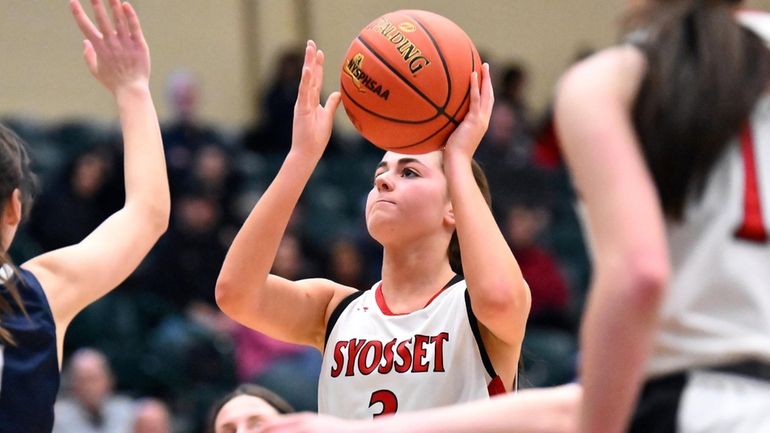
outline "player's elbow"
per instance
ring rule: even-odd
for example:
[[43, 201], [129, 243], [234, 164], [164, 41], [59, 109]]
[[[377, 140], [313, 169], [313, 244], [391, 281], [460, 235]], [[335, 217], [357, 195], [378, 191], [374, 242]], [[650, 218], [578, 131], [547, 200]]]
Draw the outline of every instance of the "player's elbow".
[[627, 282], [627, 297], [630, 302], [640, 308], [653, 308], [658, 306], [663, 298], [670, 279], [670, 267], [668, 261], [662, 254], [637, 254], [626, 258], [625, 263], [622, 268], [617, 270], [621, 278], [625, 278]]
[[507, 280], [488, 283], [485, 287], [485, 290], [472, 298], [474, 309], [477, 315], [486, 317], [503, 316], [510, 317], [512, 313], [517, 316], [526, 317], [529, 313], [531, 302], [531, 296], [530, 291], [526, 284], [523, 280], [516, 284], [512, 284]]
[[215, 299], [216, 303], [221, 310], [223, 312], [229, 316], [236, 314], [236, 308], [239, 303], [239, 300], [237, 294], [237, 287], [235, 287], [233, 280], [225, 275], [220, 274], [215, 285]]

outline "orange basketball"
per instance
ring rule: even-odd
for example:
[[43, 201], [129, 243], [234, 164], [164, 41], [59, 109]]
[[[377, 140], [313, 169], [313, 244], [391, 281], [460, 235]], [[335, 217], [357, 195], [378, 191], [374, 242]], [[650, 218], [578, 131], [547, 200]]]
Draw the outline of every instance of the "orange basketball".
[[349, 47], [342, 66], [341, 79], [342, 102], [349, 117], [356, 128], [364, 137], [382, 149], [411, 154], [425, 153], [441, 148], [468, 111], [470, 96], [470, 76], [473, 71], [479, 71], [481, 65], [479, 55], [473, 43], [464, 31], [449, 19], [431, 12], [416, 10], [400, 10], [380, 16], [364, 28]]

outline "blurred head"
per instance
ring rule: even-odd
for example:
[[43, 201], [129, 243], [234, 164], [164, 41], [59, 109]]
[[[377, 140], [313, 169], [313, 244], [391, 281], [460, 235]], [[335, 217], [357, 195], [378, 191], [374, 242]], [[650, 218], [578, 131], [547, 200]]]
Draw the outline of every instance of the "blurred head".
[[282, 239], [277, 251], [271, 271], [274, 274], [289, 279], [295, 279], [299, 277], [302, 270], [304, 259], [300, 242], [294, 235], [287, 233]]
[[106, 156], [97, 152], [89, 152], [80, 156], [75, 162], [70, 180], [72, 189], [76, 196], [84, 198], [91, 198], [100, 192], [106, 181], [110, 168], [110, 163]]
[[295, 412], [289, 404], [276, 394], [264, 388], [251, 384], [243, 384], [217, 402], [211, 409], [208, 433], [246, 433], [257, 432], [260, 426], [265, 421], [280, 415]]
[[197, 109], [199, 97], [199, 89], [198, 84], [191, 72], [184, 70], [179, 70], [172, 73], [169, 77], [167, 83], [167, 93], [169, 105], [176, 119], [184, 121], [190, 121], [194, 120], [197, 114]]
[[503, 102], [495, 103], [490, 119], [489, 126], [486, 136], [488, 143], [496, 147], [505, 147], [512, 146], [517, 122], [516, 114], [512, 107], [507, 103]]
[[195, 177], [205, 184], [213, 184], [218, 185], [224, 183], [229, 171], [229, 161], [228, 156], [222, 148], [212, 145], [208, 145], [201, 148], [196, 155], [194, 165]]
[[[461, 273], [461, 267], [459, 259], [459, 244], [456, 239], [454, 218], [443, 168], [443, 152], [439, 150], [421, 155], [410, 155], [387, 152], [376, 168], [373, 188], [368, 195], [366, 205], [366, 218], [367, 228], [371, 236], [383, 246], [394, 245], [405, 245], [415, 240], [437, 236], [446, 238], [450, 263], [455, 271]], [[480, 166], [474, 160], [472, 166], [474, 177], [488, 204], [491, 202], [487, 180]]]
[[330, 254], [330, 271], [333, 276], [333, 280], [346, 285], [354, 285], [360, 283], [363, 275], [364, 269], [363, 257], [360, 251], [352, 241], [343, 238], [336, 241], [332, 246]]
[[180, 231], [190, 235], [201, 235], [208, 234], [217, 229], [220, 218], [220, 210], [219, 205], [214, 199], [209, 197], [202, 193], [195, 191], [183, 193], [175, 205], [176, 221], [178, 222]]
[[171, 433], [171, 418], [169, 410], [166, 404], [160, 400], [148, 398], [138, 401], [136, 405], [134, 422], [133, 433]]
[[73, 398], [77, 400], [84, 408], [90, 411], [98, 411], [104, 402], [112, 393], [114, 383], [112, 374], [106, 357], [99, 351], [87, 348], [76, 351], [72, 356], [69, 363], [69, 372], [70, 390]]
[[505, 225], [506, 231], [506, 237], [510, 243], [512, 248], [525, 248], [534, 245], [543, 228], [547, 224], [548, 218], [548, 214], [546, 210], [540, 207], [520, 205], [514, 205], [509, 208], [506, 217]]

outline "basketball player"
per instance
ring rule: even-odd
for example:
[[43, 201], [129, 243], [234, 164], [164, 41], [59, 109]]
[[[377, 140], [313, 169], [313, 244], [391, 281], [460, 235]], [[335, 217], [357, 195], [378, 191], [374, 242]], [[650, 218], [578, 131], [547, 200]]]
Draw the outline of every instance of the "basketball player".
[[234, 390], [223, 397], [213, 405], [210, 411], [207, 433], [228, 433], [257, 431], [264, 423], [281, 415], [294, 413], [293, 407], [282, 398], [268, 389], [252, 384], [241, 384]]
[[637, 2], [629, 43], [602, 52], [573, 67], [563, 79], [556, 105], [557, 125], [570, 170], [583, 204], [594, 260], [594, 276], [582, 331], [582, 383], [585, 391], [580, 430], [587, 433], [645, 432], [753, 433], [770, 431], [770, 146], [770, 54], [758, 35], [738, 24], [734, 16], [737, 0], [649, 0]]
[[92, 0], [97, 25], [90, 21], [77, 0], [71, 0], [70, 5], [76, 22], [85, 37], [84, 58], [92, 74], [116, 99], [124, 135], [126, 200], [124, 207], [106, 220], [79, 244], [46, 253], [15, 267], [6, 253], [19, 224], [31, 205], [33, 181], [25, 146], [11, 131], [0, 127], [0, 234], [2, 242], [2, 286], [0, 292], [0, 429], [4, 433], [50, 433], [53, 422], [53, 406], [58, 388], [63, 341], [68, 324], [79, 311], [114, 288], [131, 273], [165, 230], [168, 223], [170, 202], [158, 122], [148, 88], [150, 59], [136, 14], [129, 4], [111, 0], [112, 21], [100, 0]]
[[[301, 82], [295, 109], [293, 143], [283, 166], [246, 221], [231, 246], [218, 279], [216, 291], [217, 302], [226, 314], [247, 326], [281, 340], [313, 346], [324, 352], [319, 388], [319, 412], [347, 418], [364, 418], [473, 400], [512, 389], [531, 296], [515, 260], [495, 222], [481, 189], [487, 188], [481, 170], [473, 167], [472, 156], [488, 125], [493, 100], [487, 65], [483, 67], [481, 89], [475, 74], [471, 79], [471, 111], [446, 143], [445, 149], [422, 155], [385, 154], [374, 174], [374, 185], [366, 201], [367, 230], [384, 247], [382, 281], [366, 292], [321, 279], [290, 281], [268, 274], [294, 205], [323, 152], [331, 133], [332, 117], [341, 97], [337, 91], [329, 96], [325, 106], [318, 105], [324, 56], [312, 41], [307, 44]], [[464, 252], [460, 260], [457, 239]]]

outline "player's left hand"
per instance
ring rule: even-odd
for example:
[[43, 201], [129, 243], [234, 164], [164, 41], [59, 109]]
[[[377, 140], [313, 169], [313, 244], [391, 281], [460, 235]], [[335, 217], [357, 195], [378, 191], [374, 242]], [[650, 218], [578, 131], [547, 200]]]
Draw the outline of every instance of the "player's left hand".
[[470, 79], [470, 104], [468, 113], [448, 139], [445, 148], [445, 153], [461, 155], [471, 159], [486, 132], [488, 127], [494, 103], [494, 98], [488, 64], [484, 63], [481, 69], [481, 86], [479, 87], [477, 72], [472, 73]]
[[283, 416], [267, 421], [258, 432], [261, 433], [327, 433], [331, 432], [340, 433], [374, 433], [376, 423], [366, 423], [359, 421], [350, 421], [322, 415], [318, 415], [310, 413], [302, 413]]
[[101, 0], [91, 0], [96, 25], [89, 19], [78, 0], [70, 0], [71, 11], [78, 26], [85, 37], [83, 54], [88, 67], [93, 76], [112, 93], [116, 95], [122, 90], [139, 86], [145, 88], [149, 86], [150, 66], [149, 49], [145, 41], [137, 15], [129, 3], [118, 0], [108, 0], [112, 18], [108, 14]]

